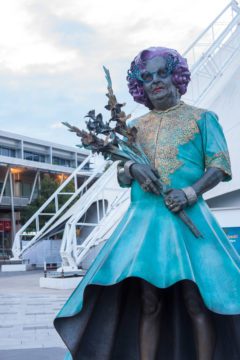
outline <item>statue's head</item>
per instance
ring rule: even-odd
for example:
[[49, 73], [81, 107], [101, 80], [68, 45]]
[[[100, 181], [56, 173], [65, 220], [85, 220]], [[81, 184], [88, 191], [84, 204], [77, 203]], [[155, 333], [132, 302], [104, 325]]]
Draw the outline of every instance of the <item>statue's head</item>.
[[167, 97], [179, 97], [186, 93], [188, 84], [190, 80], [190, 73], [186, 59], [181, 56], [176, 50], [160, 47], [151, 47], [140, 52], [133, 60], [127, 76], [128, 85], [130, 94], [131, 94], [136, 102], [143, 104], [150, 109], [157, 107], [157, 101], [163, 101]]

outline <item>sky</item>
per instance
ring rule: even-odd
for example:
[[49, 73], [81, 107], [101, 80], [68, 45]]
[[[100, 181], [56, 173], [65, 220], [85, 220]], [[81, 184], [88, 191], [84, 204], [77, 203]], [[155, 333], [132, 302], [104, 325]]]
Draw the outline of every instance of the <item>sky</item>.
[[76, 145], [80, 140], [61, 124], [66, 121], [83, 129], [85, 122], [84, 117], [91, 108], [103, 113], [104, 119], [108, 121], [108, 115], [104, 108], [106, 104], [106, 85], [102, 65], [110, 69], [114, 90], [120, 103], [126, 101], [125, 113], [131, 113], [133, 118], [147, 110], [141, 105], [135, 104], [128, 92], [126, 81], [126, 73], [132, 60], [140, 50], [153, 46], [164, 46], [177, 49], [181, 54], [222, 10], [230, 2], [226, 0], [180, 0], [127, 0], [118, 1], [110, 0], [10, 0], [1, 3], [0, 25], [0, 130], [3, 130], [66, 145]]

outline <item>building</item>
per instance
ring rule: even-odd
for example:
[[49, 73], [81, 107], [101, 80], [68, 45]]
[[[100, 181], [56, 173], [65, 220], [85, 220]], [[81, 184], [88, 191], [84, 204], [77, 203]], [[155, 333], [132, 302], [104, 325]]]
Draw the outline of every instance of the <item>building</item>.
[[[64, 181], [69, 174], [84, 161], [89, 154], [87, 150], [62, 145], [32, 138], [4, 131], [0, 131], [0, 251], [5, 252], [12, 247], [14, 236], [21, 224], [21, 211], [37, 197], [40, 189], [42, 179], [46, 176], [56, 179], [60, 183]], [[79, 177], [78, 181], [83, 182], [86, 177], [92, 171], [88, 162]]]

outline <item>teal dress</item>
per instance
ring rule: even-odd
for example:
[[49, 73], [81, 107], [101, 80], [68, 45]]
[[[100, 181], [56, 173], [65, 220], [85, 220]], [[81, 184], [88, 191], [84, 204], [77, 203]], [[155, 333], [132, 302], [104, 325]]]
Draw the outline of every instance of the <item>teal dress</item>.
[[[139, 360], [139, 340], [138, 331], [141, 308], [139, 279], [143, 279], [160, 289], [166, 289], [167, 304], [169, 316], [164, 320], [165, 334], [159, 344], [159, 359], [170, 360], [175, 358], [174, 351], [171, 346], [173, 337], [178, 337], [181, 350], [176, 358], [183, 360], [194, 360], [194, 347], [188, 343], [193, 343], [191, 325], [183, 305], [178, 287], [182, 280], [191, 280], [197, 285], [206, 306], [212, 313], [218, 333], [218, 342], [214, 360], [239, 359], [238, 341], [240, 334], [239, 318], [240, 310], [240, 258], [201, 196], [195, 206], [185, 209], [188, 215], [203, 235], [203, 238], [196, 238], [181, 220], [167, 209], [161, 197], [143, 191], [135, 180], [131, 187], [131, 203], [122, 220], [95, 260], [85, 277], [70, 297], [53, 323], [70, 351], [66, 359], [97, 360]], [[212, 112], [190, 106], [182, 102], [179, 105], [164, 112], [150, 112], [129, 124], [138, 128], [138, 140], [153, 166], [157, 168], [163, 182], [170, 188], [179, 188], [190, 186], [200, 178], [209, 167], [216, 167], [224, 170], [226, 182], [231, 179], [230, 162], [226, 142], [217, 116]]]

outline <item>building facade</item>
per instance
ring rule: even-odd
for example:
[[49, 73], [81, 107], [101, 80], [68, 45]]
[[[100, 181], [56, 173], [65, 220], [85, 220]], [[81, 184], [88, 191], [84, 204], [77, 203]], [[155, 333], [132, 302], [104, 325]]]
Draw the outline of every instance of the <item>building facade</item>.
[[[40, 191], [43, 178], [47, 176], [56, 180], [59, 184], [64, 181], [69, 174], [84, 161], [89, 154], [88, 151], [62, 145], [32, 138], [4, 131], [0, 131], [0, 256], [6, 254], [11, 248], [15, 233], [21, 225], [21, 212], [26, 206], [36, 199]], [[91, 166], [88, 162], [79, 176], [78, 181], [83, 182], [85, 178], [91, 174]]]

